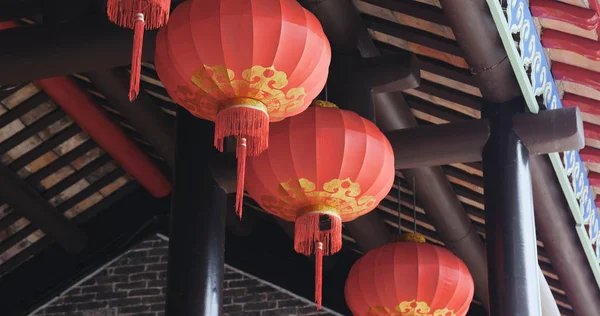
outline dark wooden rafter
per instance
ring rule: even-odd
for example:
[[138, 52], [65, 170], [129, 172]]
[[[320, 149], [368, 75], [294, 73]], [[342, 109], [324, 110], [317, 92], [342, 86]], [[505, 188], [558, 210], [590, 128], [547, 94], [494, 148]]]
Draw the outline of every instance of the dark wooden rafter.
[[0, 165], [0, 183], [2, 188], [0, 191], [0, 198], [8, 203], [15, 211], [20, 213], [26, 217], [32, 224], [39, 228], [64, 247], [64, 249], [72, 253], [78, 253], [84, 249], [87, 241], [87, 237], [75, 224], [71, 222], [55, 209], [25, 182], [17, 176], [14, 172], [4, 165]]
[[90, 80], [107, 99], [135, 128], [154, 148], [168, 163], [172, 167], [174, 166], [175, 152], [175, 134], [173, 122], [169, 119], [167, 115], [154, 105], [152, 100], [144, 90], [141, 90], [136, 100], [131, 103], [128, 99], [128, 87], [129, 77], [126, 72], [118, 69], [105, 70], [92, 72], [86, 74]]
[[170, 193], [171, 186], [170, 182], [156, 166], [136, 146], [107, 116], [102, 110], [97, 107], [89, 95], [79, 87], [73, 79], [65, 77], [55, 77], [36, 81], [38, 85], [84, 129], [89, 135], [93, 139], [105, 150], [144, 187], [157, 197], [164, 197]]
[[[112, 24], [103, 16], [97, 17], [86, 17], [68, 22], [54, 25], [35, 25], [0, 31], [0, 40], [3, 44], [3, 48], [0, 52], [0, 68], [4, 70], [0, 74], [0, 85], [17, 83], [74, 73], [92, 71], [98, 69], [106, 69], [129, 64], [131, 60], [131, 51], [132, 43], [130, 31]], [[145, 34], [143, 54], [144, 61], [153, 60], [156, 31], [147, 31]], [[39, 47], [52, 47], [52, 50], [40, 50]], [[79, 46], [78, 43], [87, 43]], [[74, 45], [79, 48], [74, 50]]]

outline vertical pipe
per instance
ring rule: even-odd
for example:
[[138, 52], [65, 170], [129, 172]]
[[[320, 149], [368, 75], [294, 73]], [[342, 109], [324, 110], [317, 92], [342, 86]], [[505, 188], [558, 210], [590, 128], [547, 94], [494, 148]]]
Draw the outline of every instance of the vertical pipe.
[[486, 227], [486, 237], [490, 306], [490, 315], [495, 316], [515, 315], [532, 316], [541, 315], [540, 291], [539, 286], [532, 186], [529, 168], [529, 152], [525, 146], [512, 129], [512, 115], [525, 108], [520, 98], [500, 104], [484, 103], [482, 110], [482, 116], [490, 120], [491, 130], [490, 137], [483, 151], [484, 188]]
[[170, 224], [170, 241], [169, 252], [166, 312], [166, 316], [213, 316], [222, 315], [222, 299], [224, 264], [224, 249], [226, 217], [226, 194], [213, 179], [209, 165], [215, 153], [213, 142], [214, 124], [197, 118], [182, 108], [177, 109], [177, 131], [173, 197]]

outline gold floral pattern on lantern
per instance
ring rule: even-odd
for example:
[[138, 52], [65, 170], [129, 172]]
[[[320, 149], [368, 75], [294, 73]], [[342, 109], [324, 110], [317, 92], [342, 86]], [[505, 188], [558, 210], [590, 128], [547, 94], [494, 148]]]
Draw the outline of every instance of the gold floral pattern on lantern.
[[297, 213], [301, 209], [309, 209], [309, 207], [317, 205], [327, 207], [341, 215], [346, 215], [348, 219], [354, 216], [357, 217], [371, 210], [376, 202], [373, 196], [361, 195], [360, 185], [349, 178], [343, 180], [339, 179], [334, 179], [324, 183], [321, 190], [317, 190], [315, 183], [305, 178], [295, 180], [291, 179], [285, 182], [280, 183], [278, 190], [278, 197], [272, 196], [263, 196], [261, 199], [261, 206], [271, 213], [290, 221], [295, 220], [297, 216], [303, 215]]
[[288, 84], [287, 73], [277, 70], [273, 67], [254, 66], [243, 71], [240, 78], [236, 78], [237, 74], [223, 65], [209, 66], [204, 64], [204, 68], [194, 73], [191, 80], [198, 89], [193, 90], [185, 86], [178, 86], [176, 93], [177, 102], [188, 109], [193, 113], [207, 119], [214, 120], [222, 102], [230, 99], [243, 97], [259, 101], [266, 107], [271, 121], [274, 122], [284, 119], [288, 113], [301, 109], [305, 104], [305, 91], [303, 87], [292, 88], [285, 91]]
[[371, 307], [365, 316], [457, 316], [452, 310], [446, 308], [432, 311], [429, 305], [425, 302], [418, 302], [415, 300], [402, 302], [396, 307], [394, 311], [390, 311], [390, 309], [386, 307], [377, 306], [375, 307]]

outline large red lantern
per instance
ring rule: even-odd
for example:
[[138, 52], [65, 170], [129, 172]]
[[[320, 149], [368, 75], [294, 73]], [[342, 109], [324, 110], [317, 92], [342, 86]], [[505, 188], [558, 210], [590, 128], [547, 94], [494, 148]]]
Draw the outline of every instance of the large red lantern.
[[303, 112], [323, 88], [326, 83], [331, 56], [330, 46], [318, 20], [295, 0], [194, 0], [180, 4], [172, 14], [171, 22], [158, 33], [155, 62], [157, 72], [172, 99], [196, 116], [216, 122], [215, 137], [215, 146], [222, 151], [224, 137], [233, 136], [237, 137], [238, 183], [236, 208], [240, 216], [243, 192], [245, 157], [258, 155], [268, 147], [269, 122], [276, 122]]
[[266, 211], [285, 220], [295, 222], [295, 250], [305, 255], [316, 254], [317, 261], [316, 284], [316, 302], [321, 307], [321, 256], [332, 254], [340, 250], [342, 245], [342, 222], [350, 221], [373, 210], [391, 189], [395, 175], [393, 150], [388, 140], [373, 123], [352, 112], [339, 109], [329, 103], [317, 102], [322, 106], [312, 106], [301, 114], [271, 125], [270, 134], [270, 147], [259, 156], [249, 158], [246, 183], [250, 195]]
[[354, 316], [465, 316], [468, 310], [474, 294], [474, 285], [470, 272], [464, 263], [447, 249], [426, 243], [422, 236], [414, 234], [403, 235], [405, 241], [395, 242], [370, 251], [357, 261], [352, 268], [346, 282], [345, 291], [346, 302]]

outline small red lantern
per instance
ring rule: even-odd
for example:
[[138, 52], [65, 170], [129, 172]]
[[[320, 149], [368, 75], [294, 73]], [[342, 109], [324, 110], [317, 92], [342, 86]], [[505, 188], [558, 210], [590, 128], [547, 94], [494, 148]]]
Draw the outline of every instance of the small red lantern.
[[215, 146], [223, 151], [223, 139], [228, 136], [237, 136], [238, 182], [236, 209], [241, 216], [246, 153], [250, 156], [258, 155], [268, 147], [269, 122], [276, 122], [303, 112], [323, 88], [326, 83], [331, 56], [329, 43], [318, 20], [295, 0], [196, 0], [184, 2], [177, 7], [168, 26], [160, 31], [157, 38], [155, 63], [158, 74], [170, 96], [194, 115], [215, 122]]
[[134, 39], [132, 53], [131, 75], [129, 97], [132, 102], [137, 96], [139, 92], [141, 69], [141, 60], [144, 30], [149, 30], [159, 28], [166, 24], [169, 19], [171, 0], [107, 0], [107, 13], [110, 21], [120, 26], [134, 30]]
[[345, 291], [346, 302], [354, 316], [465, 316], [470, 306], [474, 293], [474, 285], [470, 272], [464, 263], [447, 249], [425, 243], [424, 237], [416, 234], [404, 234], [401, 242], [395, 242], [370, 251], [357, 261], [352, 268], [346, 282]]
[[[342, 245], [342, 222], [350, 221], [373, 210], [391, 189], [395, 177], [394, 158], [392, 147], [387, 139], [373, 123], [352, 112], [341, 110], [330, 103], [316, 102], [322, 106], [312, 106], [303, 113], [272, 125], [270, 132], [270, 148], [258, 156], [249, 159], [246, 182], [249, 194], [268, 212], [288, 221], [295, 221], [295, 250], [305, 255], [316, 254], [316, 303], [321, 306], [321, 256], [332, 254], [340, 250]], [[328, 217], [329, 223], [321, 222]], [[322, 230], [324, 224], [330, 224]]]

